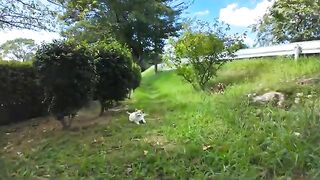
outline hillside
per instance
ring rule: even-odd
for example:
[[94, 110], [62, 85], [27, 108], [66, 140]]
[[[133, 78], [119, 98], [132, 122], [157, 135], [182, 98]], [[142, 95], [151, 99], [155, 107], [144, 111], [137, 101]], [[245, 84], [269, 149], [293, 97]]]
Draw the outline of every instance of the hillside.
[[[320, 140], [319, 127], [320, 103], [318, 98], [320, 94], [320, 81], [311, 81], [301, 85], [297, 83], [304, 79], [320, 77], [320, 63], [319, 58], [304, 59], [298, 62], [280, 58], [272, 59], [236, 61], [226, 64], [212, 83], [213, 85], [220, 82], [226, 84], [226, 90], [222, 95], [211, 92], [199, 92], [194, 90], [172, 71], [155, 74], [151, 71], [144, 72], [142, 84], [134, 93], [132, 99], [122, 103], [128, 106], [129, 111], [136, 108], [142, 109], [148, 114], [145, 125], [138, 125], [128, 122], [125, 108], [115, 112], [111, 112], [100, 118], [88, 115], [97, 109], [83, 111], [77, 119], [78, 123], [82, 119], [97, 122], [93, 125], [79, 128], [72, 131], [62, 131], [56, 128], [50, 128], [40, 125], [53, 119], [37, 120], [15, 126], [5, 126], [0, 128], [0, 142], [3, 147], [0, 151], [6, 165], [7, 172], [0, 170], [3, 176], [43, 178], [106, 179], [110, 178], [123, 179], [131, 177], [135, 179], [185, 179], [189, 178], [198, 179], [210, 178], [247, 179], [262, 178], [266, 179], [291, 177], [293, 179], [320, 179], [320, 153], [319, 146]], [[264, 105], [252, 103], [247, 95], [254, 92], [260, 94], [270, 91], [278, 91], [285, 94], [285, 107], [280, 108], [270, 104]], [[298, 93], [303, 93], [299, 103], [293, 103]], [[33, 127], [34, 122], [40, 123]]]

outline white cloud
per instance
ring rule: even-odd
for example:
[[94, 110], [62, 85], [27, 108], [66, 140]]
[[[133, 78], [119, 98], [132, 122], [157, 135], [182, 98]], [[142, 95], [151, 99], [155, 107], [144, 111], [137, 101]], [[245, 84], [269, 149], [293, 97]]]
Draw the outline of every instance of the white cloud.
[[219, 19], [220, 20], [225, 22], [231, 25], [245, 27], [247, 27], [251, 25], [256, 23], [267, 11], [268, 8], [273, 5], [274, 1], [275, 0], [262, 0], [261, 2], [257, 4], [255, 8], [251, 9], [247, 7], [239, 7], [237, 3], [230, 4], [226, 7], [220, 10]]
[[205, 16], [210, 14], [210, 11], [208, 10], [203, 10], [205, 11], [200, 11], [193, 14], [196, 16]]
[[39, 32], [30, 30], [9, 30], [5, 31], [0, 31], [0, 44], [3, 44], [4, 42], [18, 38], [23, 38], [34, 39], [37, 44], [38, 44], [44, 41], [47, 42], [49, 42], [53, 40], [53, 39], [57, 39], [61, 37], [58, 33], [57, 33], [42, 31]]

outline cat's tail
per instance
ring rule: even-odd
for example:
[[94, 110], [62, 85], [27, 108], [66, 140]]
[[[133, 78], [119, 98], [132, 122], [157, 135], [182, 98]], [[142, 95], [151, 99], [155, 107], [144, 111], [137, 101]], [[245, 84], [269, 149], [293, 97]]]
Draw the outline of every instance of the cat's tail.
[[127, 111], [126, 112], [129, 116], [131, 113]]

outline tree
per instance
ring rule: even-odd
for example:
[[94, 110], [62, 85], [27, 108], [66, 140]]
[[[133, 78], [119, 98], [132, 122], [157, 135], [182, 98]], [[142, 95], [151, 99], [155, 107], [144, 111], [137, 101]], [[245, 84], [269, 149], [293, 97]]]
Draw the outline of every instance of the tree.
[[[220, 54], [222, 54], [224, 47], [223, 41], [213, 34], [209, 33], [203, 33], [185, 32], [175, 45], [175, 50], [178, 60], [174, 62], [178, 65], [177, 72], [187, 81], [192, 84], [195, 89], [199, 87], [204, 90], [206, 83], [215, 75], [217, 71], [224, 63], [224, 61], [220, 60]], [[182, 59], [188, 59], [188, 63], [182, 64]]]
[[120, 1], [108, 0], [86, 1], [79, 1], [69, 0], [66, 4], [67, 10], [64, 16], [64, 20], [70, 24], [75, 24], [67, 34], [72, 36], [83, 35], [88, 28], [95, 29], [95, 34], [99, 34], [97, 37], [101, 39], [112, 34], [120, 43], [128, 45], [132, 52], [135, 60], [139, 65], [143, 67], [145, 63], [143, 58], [147, 56], [150, 53], [162, 53], [164, 42], [168, 37], [177, 35], [177, 31], [181, 29], [181, 25], [177, 22], [179, 17], [186, 4], [182, 2], [178, 3], [172, 0], [126, 0]]
[[313, 40], [320, 40], [320, 17], [320, 0], [277, 0], [269, 10], [263, 17], [258, 24], [253, 27], [253, 31], [257, 33], [258, 39], [257, 44], [261, 45], [280, 44], [278, 43], [295, 42]]
[[10, 59], [24, 62], [25, 61], [31, 60], [34, 55], [35, 52], [37, 47], [34, 41], [35, 40], [23, 38], [16, 38], [18, 39], [10, 40], [6, 42], [0, 46], [0, 51], [3, 57], [6, 57]]
[[230, 59], [231, 59], [234, 52], [239, 49], [242, 43], [239, 43], [242, 41], [241, 37], [236, 35], [232, 36], [226, 36], [225, 31], [229, 30], [228, 25], [224, 30], [224, 25], [216, 22], [213, 27], [207, 24], [197, 23], [198, 29], [193, 26], [187, 29], [177, 41], [173, 43], [175, 53], [175, 57], [171, 60], [177, 70], [178, 75], [180, 75], [196, 89], [204, 90], [209, 80], [216, 76], [217, 71]]
[[158, 63], [159, 65], [162, 61], [163, 63], [162, 56], [162, 55], [158, 53], [154, 52], [150, 52], [150, 54], [149, 52], [145, 58], [144, 56], [145, 61], [149, 62], [150, 65], [154, 65], [155, 73], [159, 72], [158, 71]]
[[[45, 91], [45, 100], [49, 105], [49, 112], [60, 122], [65, 130], [71, 126], [72, 120], [79, 109], [86, 105], [91, 98], [95, 78], [94, 65], [92, 54], [87, 46], [83, 44], [77, 44], [73, 42], [59, 41], [54, 41], [53, 43], [47, 44], [43, 44], [41, 48], [37, 52], [34, 64], [37, 69], [39, 75], [40, 83], [43, 87]], [[69, 119], [64, 119], [66, 115]]]
[[13, 0], [15, 1], [9, 0], [0, 0], [0, 29], [7, 29], [16, 28], [27, 29], [38, 30], [42, 29], [49, 30], [54, 30], [57, 24], [57, 21], [55, 21], [55, 18], [60, 9], [60, 5], [59, 0]]
[[131, 54], [129, 50], [116, 41], [113, 41], [108, 43], [102, 42], [98, 42], [94, 44], [95, 58], [95, 64], [97, 77], [97, 81], [95, 91], [95, 95], [99, 101], [101, 105], [100, 115], [102, 115], [106, 109], [112, 106], [113, 102], [117, 102], [125, 99], [131, 90], [139, 86], [141, 78], [140, 70], [133, 62]]

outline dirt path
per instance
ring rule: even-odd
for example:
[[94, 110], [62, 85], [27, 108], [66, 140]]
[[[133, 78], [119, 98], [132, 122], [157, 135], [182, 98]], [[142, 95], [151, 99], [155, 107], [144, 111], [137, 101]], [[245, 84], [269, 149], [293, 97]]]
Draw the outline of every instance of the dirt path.
[[[0, 126], [0, 148], [1, 146], [0, 152], [17, 156], [19, 152], [23, 152], [26, 149], [31, 149], [44, 140], [49, 136], [55, 131], [57, 132], [62, 131], [62, 127], [60, 123], [52, 117], [49, 116], [45, 117], [36, 118], [23, 122], [11, 125], [4, 126]], [[88, 107], [80, 111], [73, 121], [70, 131], [77, 131], [95, 126], [108, 124], [113, 118], [113, 116], [123, 113], [127, 110], [127, 106], [122, 106], [114, 108], [107, 112], [102, 116], [98, 116], [99, 112], [99, 108], [97, 104], [93, 104]]]

